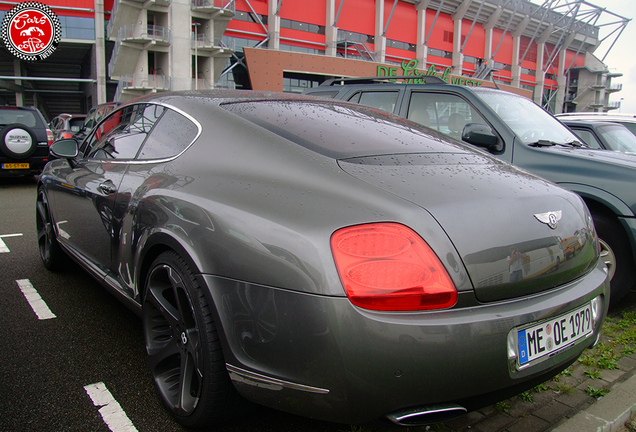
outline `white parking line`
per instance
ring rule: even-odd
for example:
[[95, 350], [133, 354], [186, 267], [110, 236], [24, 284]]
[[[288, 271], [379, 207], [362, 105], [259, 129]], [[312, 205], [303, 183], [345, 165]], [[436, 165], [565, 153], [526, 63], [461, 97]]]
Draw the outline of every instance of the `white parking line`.
[[10, 251], [6, 245], [2, 240], [2, 238], [7, 237], [15, 237], [24, 235], [21, 233], [16, 233], [18, 234], [10, 234], [0, 235], [0, 253], [6, 253], [10, 252]]
[[27, 300], [34, 311], [40, 320], [56, 318], [56, 315], [51, 312], [46, 303], [42, 299], [31, 283], [29, 279], [23, 279], [19, 280], [15, 280]]
[[94, 405], [100, 407], [99, 411], [104, 421], [112, 432], [138, 432], [119, 404], [108, 390], [103, 382], [99, 383], [91, 384], [84, 387], [87, 393], [92, 400]]

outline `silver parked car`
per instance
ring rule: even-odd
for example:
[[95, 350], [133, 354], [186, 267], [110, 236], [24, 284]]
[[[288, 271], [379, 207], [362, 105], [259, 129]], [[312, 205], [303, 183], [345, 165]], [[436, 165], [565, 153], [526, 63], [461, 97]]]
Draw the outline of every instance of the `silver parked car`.
[[441, 422], [531, 388], [559, 373], [596, 341], [609, 304], [609, 283], [591, 216], [579, 196], [424, 127], [376, 109], [345, 102], [273, 93], [216, 91], [210, 92], [163, 93], [139, 99], [115, 109], [79, 144], [73, 140], [60, 140], [50, 147], [58, 159], [48, 164], [39, 180], [37, 204], [38, 247], [45, 267], [60, 269], [69, 255], [140, 316], [151, 373], [163, 402], [181, 424], [199, 427], [231, 419], [244, 399], [303, 416], [351, 424], [383, 419], [407, 426]]

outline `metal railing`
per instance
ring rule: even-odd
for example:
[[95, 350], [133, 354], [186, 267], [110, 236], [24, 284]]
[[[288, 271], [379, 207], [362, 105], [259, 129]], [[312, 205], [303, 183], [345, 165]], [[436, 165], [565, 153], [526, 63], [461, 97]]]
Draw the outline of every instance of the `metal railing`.
[[169, 44], [171, 40], [171, 30], [162, 26], [150, 25], [144, 26], [146, 27], [135, 25], [126, 25], [119, 28], [110, 61], [109, 60], [108, 68], [109, 74], [112, 75], [120, 48], [123, 41], [135, 40], [136, 39], [147, 41], [152, 40], [164, 42]]
[[134, 90], [170, 90], [171, 81], [169, 77], [164, 75], [150, 74], [137, 74], [133, 75], [125, 75], [120, 77], [118, 88], [119, 86], [123, 90], [127, 89]]
[[225, 46], [221, 38], [216, 39], [212, 41], [207, 35], [203, 34], [197, 34], [195, 38], [195, 35], [192, 31], [191, 38], [191, 48], [220, 48], [227, 49], [230, 47]]
[[124, 25], [118, 30], [117, 41], [121, 41], [133, 39], [153, 40], [170, 43], [171, 39], [171, 31], [163, 26], [151, 25], [144, 26], [134, 25]]
[[235, 0], [192, 0], [191, 5], [194, 8], [212, 8], [226, 10], [230, 11], [235, 13], [236, 9]]
[[108, 23], [106, 29], [107, 38], [110, 38], [113, 31], [114, 24], [120, 0], [114, 0], [113, 5], [111, 11], [110, 18]]
[[354, 41], [343, 39], [339, 39], [337, 43], [337, 47], [339, 50], [338, 54], [346, 58], [362, 59], [363, 60], [374, 62], [375, 58], [364, 42]]

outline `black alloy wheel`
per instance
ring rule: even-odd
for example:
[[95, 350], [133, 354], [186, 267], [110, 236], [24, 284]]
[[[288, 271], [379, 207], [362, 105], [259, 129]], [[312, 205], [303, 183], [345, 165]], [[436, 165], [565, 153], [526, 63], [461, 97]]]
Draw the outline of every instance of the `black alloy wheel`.
[[60, 246], [57, 240], [54, 228], [54, 224], [52, 219], [48, 200], [44, 190], [41, 186], [38, 190], [36, 205], [36, 223], [38, 246], [41, 259], [44, 265], [48, 270], [55, 271], [60, 270], [64, 268], [68, 260], [67, 256]]
[[166, 407], [181, 424], [191, 427], [201, 427], [220, 422], [229, 414], [229, 404], [238, 397], [226, 370], [217, 332], [205, 297], [188, 266], [178, 254], [169, 250], [158, 256], [152, 264], [146, 280], [143, 304], [143, 327], [147, 353], [152, 375], [159, 393]]

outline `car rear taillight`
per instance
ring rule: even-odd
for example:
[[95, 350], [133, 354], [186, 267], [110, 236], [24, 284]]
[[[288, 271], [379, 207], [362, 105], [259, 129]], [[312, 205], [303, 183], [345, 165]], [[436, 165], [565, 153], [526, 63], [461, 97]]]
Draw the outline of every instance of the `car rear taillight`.
[[62, 139], [68, 139], [73, 137], [73, 133], [71, 132], [63, 132], [61, 136]]
[[452, 307], [457, 302], [457, 291], [447, 272], [436, 255], [419, 235], [406, 226], [395, 223], [373, 223], [340, 229], [333, 234], [331, 240], [331, 249], [338, 272], [348, 297], [353, 304], [366, 309], [388, 311], [409, 311], [439, 309]]
[[46, 130], [47, 136], [48, 145], [50, 146], [53, 142], [54, 136], [51, 130], [47, 128]]

